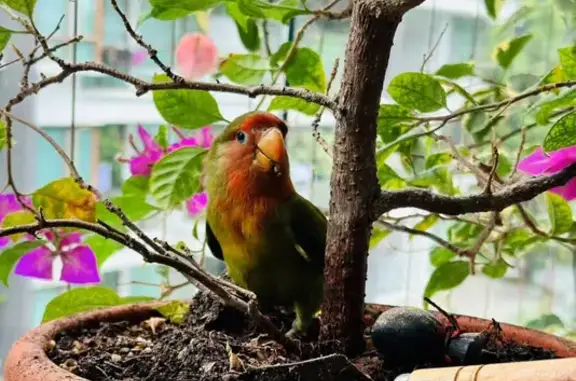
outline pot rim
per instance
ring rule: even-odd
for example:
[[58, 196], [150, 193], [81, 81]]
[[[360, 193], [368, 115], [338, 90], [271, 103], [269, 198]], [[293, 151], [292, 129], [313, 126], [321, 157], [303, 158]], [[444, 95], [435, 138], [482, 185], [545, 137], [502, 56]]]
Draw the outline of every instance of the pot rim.
[[[30, 330], [13, 344], [4, 361], [4, 375], [5, 381], [91, 381], [64, 370], [49, 359], [44, 349], [47, 343], [55, 337], [60, 332], [102, 321], [112, 322], [126, 320], [137, 320], [156, 313], [154, 308], [165, 304], [170, 301], [156, 301], [154, 302], [140, 303], [123, 305], [82, 312], [48, 322]], [[547, 348], [560, 351], [559, 356], [564, 357], [576, 357], [576, 343], [568, 340], [538, 331], [509, 324], [501, 323], [505, 337], [522, 342], [530, 337], [537, 337], [537, 342], [552, 344], [552, 347], [544, 346]], [[492, 321], [464, 315], [455, 315], [463, 331], [474, 332], [486, 328]], [[396, 306], [367, 303], [367, 307], [383, 312]], [[566, 359], [542, 360], [552, 368], [559, 366], [561, 361]], [[511, 364], [528, 364], [532, 362], [518, 362], [514, 363], [492, 364], [496, 366]], [[575, 364], [576, 369], [576, 360], [572, 360]], [[564, 356], [560, 353], [568, 355]]]

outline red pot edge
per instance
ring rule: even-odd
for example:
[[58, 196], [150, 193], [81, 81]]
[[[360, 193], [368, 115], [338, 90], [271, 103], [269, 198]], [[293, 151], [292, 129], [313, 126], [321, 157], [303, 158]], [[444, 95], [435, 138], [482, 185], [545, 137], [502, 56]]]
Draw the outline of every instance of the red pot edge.
[[[59, 367], [49, 359], [44, 349], [46, 344], [62, 331], [72, 329], [98, 321], [118, 321], [130, 319], [141, 319], [152, 314], [155, 307], [165, 304], [167, 302], [153, 302], [118, 306], [79, 313], [43, 324], [31, 330], [15, 342], [4, 361], [4, 381], [90, 381], [73, 374]], [[575, 342], [538, 331], [509, 324], [501, 323], [505, 337], [519, 342], [553, 350], [561, 357], [576, 357], [576, 342]], [[464, 332], [478, 332], [484, 330], [491, 324], [490, 320], [463, 315], [455, 315]], [[367, 307], [382, 312], [395, 307], [386, 305], [374, 304], [367, 304]], [[441, 319], [441, 314], [437, 313]]]
[[[504, 337], [509, 340], [526, 345], [548, 349], [554, 351], [557, 356], [564, 358], [576, 357], [576, 342], [568, 339], [552, 335], [541, 331], [506, 323], [502, 323], [498, 322], [503, 330]], [[481, 332], [489, 328], [493, 321], [486, 319], [465, 315], [453, 314], [463, 332]], [[367, 304], [367, 307], [373, 310], [381, 312], [394, 308], [394, 306], [375, 304]], [[447, 322], [447, 320], [443, 314], [437, 311], [431, 311], [441, 320]]]

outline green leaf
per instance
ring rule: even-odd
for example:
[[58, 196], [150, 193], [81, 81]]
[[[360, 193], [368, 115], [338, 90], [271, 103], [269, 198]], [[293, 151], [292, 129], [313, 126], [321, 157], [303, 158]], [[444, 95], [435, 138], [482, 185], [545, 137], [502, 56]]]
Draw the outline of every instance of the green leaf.
[[11, 37], [12, 33], [13, 32], [9, 30], [0, 26], [0, 53], [4, 50], [8, 43]]
[[37, 0], [0, 0], [0, 2], [5, 4], [14, 10], [30, 17], [33, 15]]
[[13, 246], [6, 249], [0, 253], [0, 281], [8, 288], [8, 280], [12, 270], [19, 260], [23, 256], [32, 250], [44, 245], [45, 243], [44, 241], [40, 241], [27, 241], [19, 243]]
[[439, 78], [439, 82], [443, 85], [448, 87], [450, 89], [447, 93], [447, 95], [449, 95], [454, 92], [460, 95], [465, 98], [468, 102], [474, 105], [478, 104], [475, 98], [467, 91], [461, 86], [457, 83], [452, 81]]
[[0, 153], [6, 145], [7, 141], [7, 130], [5, 125], [4, 122], [0, 121]]
[[[182, 128], [193, 129], [202, 127], [218, 121], [226, 121], [221, 114], [216, 101], [208, 91], [179, 89], [180, 90], [157, 90], [153, 91], [153, 97], [155, 105], [158, 111], [167, 122]], [[165, 74], [156, 74], [153, 79], [153, 83], [161, 83], [172, 82]]]
[[[539, 83], [538, 86], [566, 81], [567, 79], [565, 74], [561, 66], [557, 66], [552, 69], [545, 75], [543, 77]], [[550, 90], [555, 94], [557, 94], [562, 90], [559, 88]]]
[[397, 189], [405, 187], [406, 183], [389, 165], [384, 162], [378, 162], [378, 170], [377, 174], [379, 182], [381, 187], [385, 189]]
[[532, 39], [533, 35], [531, 34], [527, 34], [508, 41], [506, 41], [497, 46], [494, 55], [496, 60], [500, 66], [504, 69], [508, 69], [513, 62], [513, 61], [522, 50], [528, 42]]
[[570, 79], [576, 79], [576, 45], [572, 45], [574, 46], [565, 47], [558, 50], [560, 58], [560, 63], [563, 71], [566, 76]]
[[202, 161], [206, 150], [193, 147], [184, 147], [170, 153], [165, 156], [153, 166], [150, 178], [150, 193], [158, 203], [160, 207], [167, 209], [175, 206], [184, 201], [200, 190], [200, 178], [202, 167]]
[[155, 137], [154, 138], [155, 142], [159, 144], [165, 152], [167, 150], [169, 145], [168, 138], [168, 127], [165, 125], [160, 125], [159, 129]]
[[[434, 214], [430, 214], [424, 218], [414, 226], [414, 229], [417, 230], [422, 231], [426, 231], [439, 221], [439, 219], [438, 215]], [[410, 238], [411, 238], [415, 235], [411, 234], [410, 234]]]
[[429, 75], [421, 73], [411, 72], [407, 72], [399, 75], [392, 79], [388, 87], [388, 92], [393, 99], [399, 104], [410, 109], [415, 109], [422, 112], [432, 112], [437, 110], [446, 106], [446, 94], [440, 83], [436, 79]]
[[551, 128], [544, 139], [543, 146], [544, 150], [548, 152], [554, 151], [566, 147], [576, 145], [576, 112], [573, 112], [564, 116], [558, 120], [556, 122]]
[[[1, 226], [4, 228], [19, 226], [29, 224], [35, 223], [36, 221], [35, 217], [33, 213], [27, 210], [21, 210], [19, 211], [13, 212], [7, 215], [3, 218]], [[24, 236], [24, 232], [19, 234], [15, 234], [11, 236], [12, 241], [16, 242]]]
[[429, 254], [429, 258], [430, 262], [434, 267], [438, 267], [442, 265], [451, 261], [456, 255], [454, 252], [444, 247], [435, 247]]
[[541, 330], [545, 330], [555, 326], [562, 328], [565, 326], [561, 319], [555, 314], [544, 314], [537, 318], [530, 321], [526, 323], [526, 327], [532, 329]]
[[140, 196], [144, 197], [147, 193], [149, 188], [149, 177], [145, 176], [132, 176], [125, 181], [122, 185], [121, 189], [124, 196]]
[[309, 14], [313, 12], [311, 11], [297, 7], [299, 4], [298, 0], [283, 0], [275, 4], [266, 1], [258, 0], [237, 0], [240, 10], [246, 15], [256, 18], [263, 18], [276, 20], [286, 24], [295, 16]]
[[402, 133], [402, 123], [413, 120], [411, 111], [399, 105], [393, 104], [381, 104], [379, 110], [377, 125], [378, 133], [384, 143], [389, 143], [397, 139]]
[[371, 236], [369, 244], [369, 248], [372, 249], [375, 247], [384, 239], [391, 233], [391, 230], [374, 227], [372, 230]]
[[445, 152], [437, 152], [439, 153], [434, 153], [426, 157], [425, 165], [425, 169], [430, 169], [438, 166], [442, 166], [452, 162], [453, 158], [451, 153]]
[[123, 248], [123, 245], [111, 239], [107, 239], [99, 235], [94, 234], [84, 239], [84, 243], [90, 246], [95, 254], [97, 261], [99, 269], [105, 262], [108, 259], [115, 253]]
[[35, 191], [32, 197], [35, 208], [42, 208], [44, 215], [47, 219], [77, 219], [89, 222], [96, 222], [96, 199], [93, 193], [83, 188], [72, 178], [66, 177], [54, 181]]
[[127, 296], [125, 297], [121, 297], [121, 304], [134, 304], [138, 303], [155, 301], [156, 299], [152, 297], [146, 296]]
[[507, 263], [501, 259], [498, 259], [497, 261], [487, 264], [482, 267], [482, 272], [489, 277], [497, 279], [504, 277], [509, 267]]
[[255, 21], [241, 12], [237, 3], [235, 2], [227, 2], [225, 6], [227, 12], [234, 20], [240, 37], [243, 44], [248, 51], [256, 52], [260, 49], [261, 41], [258, 27]]
[[[158, 211], [158, 209], [146, 202], [145, 198], [140, 195], [132, 195], [128, 196], [120, 196], [109, 199], [114, 205], [118, 206], [131, 221], [136, 222], [144, 218], [153, 212]], [[120, 218], [106, 209], [104, 202], [98, 201], [96, 209], [97, 218], [109, 225], [117, 227], [124, 225]]]
[[469, 274], [469, 263], [466, 261], [451, 261], [443, 264], [437, 267], [432, 274], [427, 284], [424, 292], [424, 296], [430, 298], [439, 291], [449, 290], [454, 288], [463, 283]]
[[485, 4], [488, 15], [494, 20], [497, 18], [500, 11], [504, 2], [504, 0], [485, 0]]
[[542, 125], [546, 125], [556, 110], [563, 107], [568, 107], [576, 104], [576, 89], [572, 89], [557, 97], [549, 101], [541, 103], [539, 106], [540, 108], [535, 115], [535, 119], [538, 124]]
[[214, 7], [219, 4], [222, 0], [150, 0], [150, 5], [152, 6], [152, 10], [147, 14], [141, 16], [138, 25], [139, 25], [149, 18], [154, 18], [165, 21], [178, 19], [186, 16], [196, 11], [206, 10]]
[[555, 193], [547, 192], [545, 196], [546, 198], [548, 213], [551, 225], [551, 229], [550, 234], [555, 235], [561, 235], [571, 230], [573, 220], [572, 215], [572, 210], [570, 204], [561, 196]]
[[540, 81], [540, 77], [532, 74], [519, 74], [509, 77], [510, 86], [514, 91], [519, 92], [523, 92], [538, 84]]
[[[285, 66], [284, 70], [287, 80], [292, 87], [302, 88], [316, 92], [324, 93], [326, 89], [326, 79], [323, 65], [320, 56], [314, 50], [304, 47], [302, 48], [296, 48], [290, 60]], [[307, 115], [314, 115], [319, 111], [320, 107], [319, 105], [291, 97], [283, 96], [278, 96], [273, 98], [268, 108], [268, 111], [281, 110], [295, 110]], [[280, 59], [285, 59], [291, 43], [284, 43], [271, 59], [272, 65], [276, 65]]]
[[128, 300], [124, 300], [113, 290], [109, 288], [98, 286], [90, 287], [74, 288], [59, 295], [50, 301], [47, 305], [43, 316], [42, 323], [81, 312], [120, 305], [132, 302]]
[[455, 64], [446, 64], [441, 67], [435, 74], [441, 76], [452, 79], [456, 79], [467, 76], [474, 76], [474, 67], [475, 67], [473, 63], [457, 63]]
[[263, 59], [259, 54], [230, 54], [226, 59], [221, 62], [220, 67], [220, 72], [227, 77], [233, 82], [248, 85], [255, 85], [261, 83], [265, 74], [270, 70], [267, 60]]
[[167, 319], [173, 323], [177, 324], [181, 324], [185, 321], [185, 317], [189, 310], [190, 306], [189, 304], [184, 303], [180, 301], [172, 301], [167, 304], [154, 308], [159, 312]]
[[295, 110], [307, 115], [311, 116], [316, 114], [320, 109], [320, 105], [312, 103], [299, 99], [293, 97], [283, 96], [275, 96], [272, 100], [267, 110], [269, 111], [282, 110]]

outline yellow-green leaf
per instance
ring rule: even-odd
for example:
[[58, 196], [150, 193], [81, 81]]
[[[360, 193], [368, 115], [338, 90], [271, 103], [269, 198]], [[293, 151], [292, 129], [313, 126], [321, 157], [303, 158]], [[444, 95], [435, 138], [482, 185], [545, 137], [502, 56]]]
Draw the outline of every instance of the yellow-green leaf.
[[563, 71], [566, 76], [570, 79], [576, 79], [576, 45], [572, 45], [574, 46], [565, 47], [558, 50], [560, 58], [560, 63]]
[[13, 32], [9, 30], [0, 26], [0, 53], [2, 52], [8, 43], [11, 37], [12, 33]]
[[391, 233], [391, 230], [374, 227], [372, 231], [369, 246], [370, 249], [373, 249], [375, 247], [384, 239]]
[[439, 291], [449, 290], [454, 288], [461, 284], [469, 276], [469, 263], [466, 261], [451, 261], [443, 264], [436, 268], [432, 274], [427, 284], [423, 295], [430, 298]]
[[467, 76], [474, 76], [474, 63], [457, 63], [455, 64], [446, 64], [441, 67], [435, 74], [441, 76], [452, 79], [456, 79]]
[[543, 144], [544, 150], [548, 152], [571, 146], [576, 145], [576, 111], [566, 115], [559, 119], [551, 128], [545, 138]]
[[[154, 102], [158, 111], [167, 122], [182, 128], [193, 129], [199, 128], [215, 122], [225, 120], [221, 114], [216, 101], [212, 95], [207, 91], [201, 90], [194, 90], [180, 89], [178, 90], [153, 90], [153, 96]], [[169, 83], [172, 81], [164, 74], [156, 74], [153, 79], [153, 83]]]
[[277, 96], [272, 99], [267, 111], [284, 110], [295, 110], [300, 112], [306, 115], [314, 115], [320, 110], [320, 105], [292, 97], [284, 96]]
[[399, 104], [409, 109], [415, 109], [422, 112], [432, 112], [437, 110], [446, 106], [446, 94], [439, 81], [429, 75], [415, 72], [407, 72], [399, 75], [392, 79], [388, 87], [388, 92], [393, 99]]
[[503, 259], [499, 259], [495, 261], [487, 264], [482, 267], [482, 272], [486, 275], [492, 278], [497, 279], [504, 277], [509, 267], [507, 263]]
[[5, 124], [1, 121], [0, 122], [0, 153], [6, 145], [7, 141], [7, 132]]
[[568, 202], [561, 196], [555, 193], [547, 192], [546, 194], [546, 198], [551, 226], [550, 234], [555, 235], [560, 235], [570, 231], [573, 221], [572, 214], [572, 210]]
[[488, 15], [494, 20], [497, 18], [500, 11], [504, 2], [504, 0], [485, 0], [485, 4]]
[[261, 83], [264, 76], [268, 71], [269, 69], [268, 61], [264, 59], [258, 54], [230, 54], [227, 58], [222, 61], [220, 65], [220, 72], [230, 79], [233, 82], [248, 85], [255, 85]]
[[[2, 227], [5, 228], [18, 226], [35, 223], [35, 218], [33, 213], [27, 210], [22, 210], [20, 211], [13, 212], [5, 216], [2, 222]], [[16, 234], [11, 236], [12, 241], [16, 242], [21, 239], [24, 235], [24, 233], [19, 233], [21, 234]]]
[[97, 286], [89, 287], [75, 288], [65, 292], [57, 296], [48, 303], [44, 312], [42, 323], [73, 314], [81, 312], [99, 309], [124, 304], [133, 303], [133, 299], [127, 299], [121, 298], [113, 289]]
[[159, 312], [167, 319], [172, 322], [176, 324], [180, 324], [184, 322], [185, 317], [189, 310], [190, 305], [179, 301], [172, 301], [167, 304], [154, 308]]
[[[426, 231], [439, 221], [439, 219], [438, 215], [434, 214], [430, 214], [424, 218], [414, 226], [414, 229], [417, 230], [422, 231]], [[415, 235], [414, 234], [410, 234], [410, 238], [411, 238]]]
[[44, 215], [47, 219], [77, 219], [89, 222], [96, 222], [96, 199], [93, 193], [83, 188], [72, 178], [61, 178], [50, 183], [34, 192], [33, 197], [33, 202], [36, 208], [42, 208]]
[[45, 244], [45, 241], [24, 241], [6, 249], [2, 252], [0, 252], [0, 281], [8, 288], [8, 281], [10, 274], [12, 270], [19, 260], [19, 259], [30, 251], [39, 247]]
[[36, 5], [37, 0], [1, 0], [0, 2], [5, 4], [11, 8], [27, 16], [31, 17], [34, 12], [34, 9]]
[[451, 261], [456, 255], [453, 251], [448, 249], [444, 247], [435, 247], [429, 254], [429, 259], [431, 264], [435, 267], [440, 266]]
[[167, 209], [173, 207], [189, 198], [200, 190], [200, 178], [202, 167], [202, 161], [206, 150], [193, 147], [184, 147], [170, 153], [165, 156], [153, 166], [150, 178], [150, 193], [156, 200], [159, 206]]
[[494, 53], [494, 56], [499, 65], [504, 69], [508, 69], [513, 62], [513, 61], [526, 45], [532, 38], [532, 34], [527, 34], [502, 43], [498, 45]]
[[98, 267], [102, 266], [105, 262], [109, 258], [118, 251], [124, 247], [117, 242], [111, 239], [107, 239], [99, 235], [94, 234], [84, 239], [84, 243], [90, 246], [95, 254], [97, 261]]

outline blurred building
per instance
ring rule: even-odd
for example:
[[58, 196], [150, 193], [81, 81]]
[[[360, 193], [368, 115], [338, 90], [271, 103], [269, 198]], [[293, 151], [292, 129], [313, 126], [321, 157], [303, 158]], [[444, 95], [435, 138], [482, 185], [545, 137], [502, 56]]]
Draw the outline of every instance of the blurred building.
[[[72, 107], [74, 103], [76, 132], [74, 160], [83, 177], [101, 190], [114, 193], [129, 175], [127, 168], [113, 160], [118, 153], [131, 154], [128, 137], [140, 123], [152, 131], [164, 121], [156, 111], [150, 93], [137, 98], [132, 86], [94, 72], [78, 72], [76, 96], [72, 99], [71, 80], [46, 88], [27, 100], [19, 112], [22, 117], [39, 126], [64, 147], [70, 148]], [[407, 13], [398, 31], [386, 78], [386, 84], [397, 74], [407, 71], [419, 71], [425, 55], [437, 46], [427, 64], [429, 70], [438, 69], [442, 64], [460, 62], [475, 58], [487, 48], [482, 45], [489, 27], [482, 0], [428, 0], [420, 7]], [[393, 234], [369, 255], [368, 300], [384, 303], [421, 305], [422, 292], [432, 268], [428, 261], [429, 241]], [[132, 65], [131, 56], [138, 48], [126, 33], [120, 19], [106, 0], [78, 0], [78, 31], [85, 38], [78, 44], [77, 61], [94, 61], [106, 64], [149, 80], [157, 69], [149, 59], [141, 65]], [[507, 321], [517, 321], [524, 318], [524, 311], [517, 301], [531, 295], [537, 302], [541, 294], [533, 289], [514, 285], [517, 280], [512, 273], [512, 280], [495, 282], [476, 276], [451, 294], [451, 308], [458, 312], [490, 316]], [[292, 112], [287, 115], [292, 129], [288, 139], [295, 181], [299, 191], [322, 207], [328, 207], [330, 160], [310, 135], [311, 118]], [[40, 322], [46, 303], [66, 287], [61, 284], [12, 278], [13, 287], [6, 291], [7, 302], [0, 304], [0, 360], [16, 337]], [[30, 191], [67, 174], [67, 168], [49, 144], [20, 126], [16, 133], [19, 159], [16, 163], [23, 189]], [[121, 294], [158, 295], [158, 289], [133, 282], [159, 283], [160, 276], [153, 266], [145, 266], [139, 256], [128, 250], [121, 250], [104, 264], [104, 285], [116, 288]], [[343, 57], [349, 22], [318, 22], [310, 28], [303, 42], [321, 52], [327, 74], [331, 71], [336, 57]], [[147, 20], [139, 31], [147, 42], [155, 46], [164, 62], [170, 63], [175, 45], [182, 34], [196, 31], [198, 27], [193, 17], [172, 23], [155, 20]], [[74, 30], [74, 2], [67, 0], [38, 0], [35, 17], [41, 32], [51, 33], [62, 14], [67, 15], [51, 43], [63, 42], [71, 38]], [[194, 247], [201, 245], [192, 238], [193, 220], [183, 213], [175, 212], [165, 222], [151, 221], [142, 224], [147, 232], [174, 242], [182, 240]], [[210, 33], [222, 55], [244, 51], [234, 24], [223, 12], [213, 11], [210, 20]], [[242, 96], [214, 93], [223, 115], [228, 119], [254, 108], [255, 101]], [[0, 72], [0, 101], [5, 102], [18, 88], [16, 68]], [[120, 4], [135, 25], [139, 17], [148, 7], [147, 0], [120, 0]], [[289, 27], [274, 23], [270, 30], [271, 45], [274, 50], [289, 38]], [[36, 76], [42, 73], [48, 76], [58, 73], [60, 68], [45, 60], [36, 66]], [[329, 142], [332, 138], [333, 118], [325, 113], [320, 130]], [[72, 60], [72, 48], [59, 50], [59, 56]], [[175, 297], [190, 297], [192, 289], [181, 289]], [[565, 298], [553, 304], [575, 303]], [[295, 29], [299, 28], [305, 20], [297, 18]], [[514, 9], [514, 2], [507, 2], [508, 12]], [[384, 91], [383, 101], [391, 101]], [[439, 301], [447, 305], [448, 299]]]

